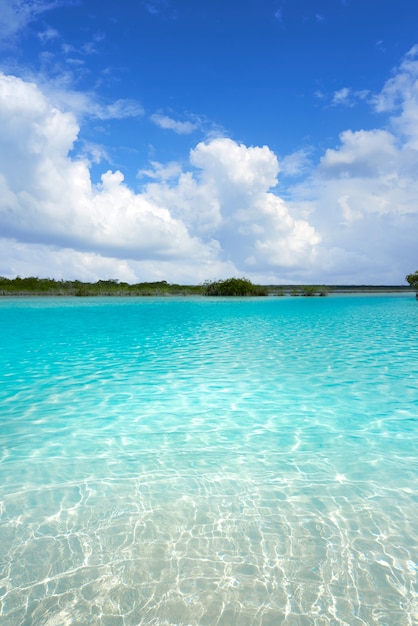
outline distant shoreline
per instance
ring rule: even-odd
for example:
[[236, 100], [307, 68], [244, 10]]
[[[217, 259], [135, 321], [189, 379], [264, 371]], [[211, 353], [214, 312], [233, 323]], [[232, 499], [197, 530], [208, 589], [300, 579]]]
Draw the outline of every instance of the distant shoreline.
[[[57, 281], [50, 279], [26, 278], [19, 278], [13, 279], [0, 278], [0, 297], [157, 297], [176, 296], [180, 297], [195, 296], [212, 297], [205, 294], [205, 285], [186, 285], [172, 284], [165, 281], [138, 283], [133, 285], [114, 280], [100, 281], [93, 283], [86, 283], [79, 281]], [[330, 295], [395, 293], [414, 294], [416, 290], [407, 285], [295, 285], [263, 285], [267, 297], [272, 296], [318, 297]]]

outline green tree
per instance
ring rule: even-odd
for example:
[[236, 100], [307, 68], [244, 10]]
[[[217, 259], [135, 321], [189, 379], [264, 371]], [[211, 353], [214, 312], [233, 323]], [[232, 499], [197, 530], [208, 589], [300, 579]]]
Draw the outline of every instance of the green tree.
[[228, 279], [205, 283], [204, 288], [204, 295], [209, 296], [268, 296], [268, 290], [264, 287], [258, 285], [254, 285], [250, 280], [243, 278], [230, 278]]
[[418, 269], [415, 273], [407, 275], [406, 280], [412, 288], [416, 290], [416, 295], [418, 299]]

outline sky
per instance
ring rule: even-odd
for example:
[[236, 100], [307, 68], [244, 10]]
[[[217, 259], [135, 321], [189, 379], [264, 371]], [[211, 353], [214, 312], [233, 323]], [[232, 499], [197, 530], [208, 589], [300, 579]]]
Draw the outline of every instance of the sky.
[[418, 1], [409, 0], [0, 0], [0, 276], [32, 276], [91, 281], [113, 279], [131, 283], [160, 280], [191, 285], [236, 276], [264, 284], [405, 284], [405, 275], [418, 270]]

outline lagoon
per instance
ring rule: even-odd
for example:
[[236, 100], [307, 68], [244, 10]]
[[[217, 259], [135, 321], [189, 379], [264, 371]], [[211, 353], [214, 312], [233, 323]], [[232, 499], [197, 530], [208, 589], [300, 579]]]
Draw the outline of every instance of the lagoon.
[[1, 345], [0, 354], [0, 623], [5, 626], [103, 625], [119, 626], [209, 626], [408, 625], [418, 623], [418, 305], [412, 293], [301, 298], [7, 298], [0, 300]]

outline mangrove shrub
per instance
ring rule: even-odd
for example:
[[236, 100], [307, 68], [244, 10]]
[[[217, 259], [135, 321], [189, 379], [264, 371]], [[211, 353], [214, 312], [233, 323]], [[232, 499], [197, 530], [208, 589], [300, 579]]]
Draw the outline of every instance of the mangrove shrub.
[[250, 280], [243, 278], [230, 278], [228, 279], [205, 283], [204, 288], [204, 294], [207, 296], [267, 296], [268, 292], [267, 288], [259, 285], [254, 285]]
[[407, 275], [406, 280], [412, 288], [416, 290], [417, 294], [417, 299], [418, 297], [418, 269], [415, 273]]

